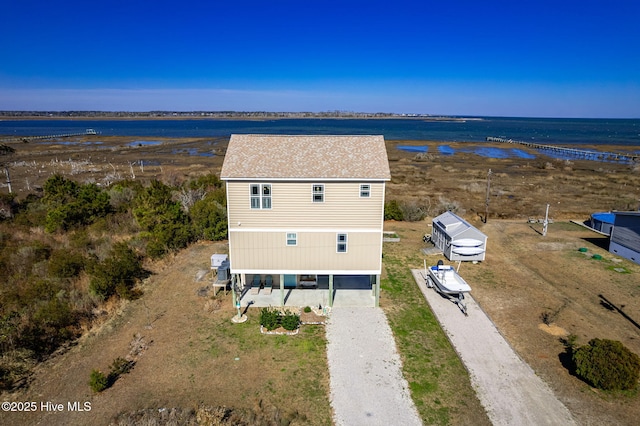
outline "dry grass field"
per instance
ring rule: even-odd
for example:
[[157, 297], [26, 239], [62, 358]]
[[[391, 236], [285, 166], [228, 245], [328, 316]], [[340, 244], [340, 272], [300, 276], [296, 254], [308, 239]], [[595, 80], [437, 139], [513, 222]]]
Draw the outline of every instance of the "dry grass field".
[[[635, 322], [640, 322], [640, 265], [611, 257], [602, 238], [568, 220], [584, 220], [593, 211], [636, 209], [640, 198], [640, 167], [587, 161], [558, 161], [533, 152], [536, 158], [488, 158], [460, 150], [486, 144], [446, 143], [457, 152], [453, 155], [438, 155], [438, 142], [387, 141], [392, 178], [387, 187], [387, 200], [396, 199], [407, 210], [426, 215], [427, 221], [385, 223], [385, 230], [394, 231], [401, 237], [400, 243], [385, 243], [385, 269], [381, 304], [393, 323], [399, 318], [390, 278], [391, 273], [422, 267], [422, 234], [430, 232], [428, 219], [445, 207], [452, 207], [489, 236], [487, 260], [477, 265], [462, 265], [460, 272], [473, 287], [473, 295], [521, 357], [551, 386], [580, 424], [635, 424], [640, 412], [637, 394], [611, 394], [595, 391], [569, 373], [564, 363], [562, 339], [574, 334], [580, 345], [595, 337], [619, 340], [640, 355], [640, 329], [610, 306], [614, 304]], [[76, 413], [0, 413], [0, 424], [106, 424], [113, 420], [131, 424], [152, 415], [142, 410], [153, 406], [155, 418], [234, 419], [252, 424], [331, 424], [323, 328], [306, 325], [298, 338], [257, 339], [254, 330], [258, 313], [251, 310], [248, 325], [233, 325], [229, 320], [235, 314], [228, 295], [202, 297], [197, 294], [204, 284], [194, 278], [206, 265], [209, 254], [225, 247], [203, 242], [149, 267], [154, 273], [142, 299], [113, 308], [112, 318], [79, 340], [77, 344], [38, 367], [27, 389], [6, 397], [16, 401], [91, 401], [92, 411]], [[37, 189], [54, 172], [79, 180], [107, 184], [116, 180], [156, 178], [173, 184], [186, 178], [220, 170], [227, 139], [153, 139], [153, 144], [134, 138], [93, 136], [84, 138], [13, 145], [17, 152], [3, 159], [10, 169], [13, 190], [21, 197]], [[135, 368], [102, 394], [93, 395], [87, 383], [91, 369], [107, 370], [114, 359], [129, 354], [132, 342], [141, 347]], [[468, 404], [469, 413], [454, 410], [445, 418], [452, 424], [471, 424], [479, 408], [472, 395], [464, 394], [461, 404]], [[552, 220], [547, 237], [540, 236], [541, 225], [528, 223], [528, 217], [541, 218], [548, 203]], [[395, 145], [427, 145], [430, 149], [424, 155], [398, 150]], [[483, 224], [487, 189], [487, 170], [491, 169], [488, 221]], [[428, 411], [438, 404], [427, 393], [417, 403]], [[467, 379], [446, 382], [452, 388], [470, 389]], [[412, 355], [399, 343], [401, 354], [407, 366]], [[229, 407], [229, 411], [213, 412], [202, 407]]]

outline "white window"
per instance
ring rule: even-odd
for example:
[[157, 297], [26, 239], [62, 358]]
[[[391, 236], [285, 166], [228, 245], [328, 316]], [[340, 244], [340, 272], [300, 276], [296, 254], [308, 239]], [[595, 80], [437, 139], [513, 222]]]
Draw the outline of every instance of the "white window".
[[271, 185], [269, 184], [263, 184], [262, 187], [262, 208], [265, 209], [271, 209]]
[[271, 184], [250, 184], [250, 204], [252, 209], [271, 209]]
[[296, 246], [297, 244], [297, 233], [286, 233], [286, 245], [289, 246]]
[[320, 202], [320, 203], [324, 201], [324, 185], [320, 184], [314, 184], [312, 187], [312, 198], [313, 202]]
[[360, 187], [360, 196], [361, 198], [370, 197], [370, 185], [368, 184], [361, 184]]
[[337, 234], [337, 253], [346, 253], [347, 251], [347, 234], [339, 234], [341, 233]]
[[250, 185], [250, 192], [251, 208], [254, 209], [259, 209], [261, 205], [260, 198], [260, 185], [255, 184], [251, 184], [253, 185]]

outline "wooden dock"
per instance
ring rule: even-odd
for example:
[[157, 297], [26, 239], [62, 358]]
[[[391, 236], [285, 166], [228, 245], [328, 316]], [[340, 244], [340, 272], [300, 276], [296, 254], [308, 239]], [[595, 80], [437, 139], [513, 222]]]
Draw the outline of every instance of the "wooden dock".
[[96, 135], [99, 133], [93, 129], [87, 129], [83, 132], [71, 133], [51, 135], [33, 136], [21, 136], [8, 138], [4, 138], [0, 139], [0, 143], [17, 142], [29, 142], [35, 140], [41, 140], [54, 139], [65, 138], [69, 137], [82, 136]]
[[569, 157], [577, 159], [582, 159], [594, 161], [606, 161], [630, 163], [640, 162], [640, 155], [629, 153], [599, 151], [595, 151], [571, 148], [559, 146], [535, 143], [497, 137], [486, 137], [486, 142], [492, 142], [516, 144], [522, 145], [527, 147], [544, 151], [549, 151]]

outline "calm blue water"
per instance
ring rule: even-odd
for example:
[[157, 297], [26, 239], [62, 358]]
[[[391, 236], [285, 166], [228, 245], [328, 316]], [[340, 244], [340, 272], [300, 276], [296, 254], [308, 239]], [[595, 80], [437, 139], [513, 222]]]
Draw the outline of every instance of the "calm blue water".
[[81, 132], [91, 127], [105, 136], [126, 136], [150, 138], [159, 137], [209, 137], [228, 136], [235, 133], [274, 134], [333, 134], [337, 135], [354, 134], [382, 134], [388, 140], [426, 140], [452, 142], [483, 142], [487, 136], [504, 137], [517, 140], [560, 145], [583, 144], [640, 146], [640, 119], [547, 119], [525, 118], [491, 118], [461, 122], [445, 122], [408, 119], [287, 119], [256, 121], [252, 120], [37, 120], [30, 121], [14, 120], [0, 121], [0, 135], [11, 136], [32, 136]]
[[[442, 155], [453, 155], [457, 152], [471, 153], [488, 158], [514, 158], [533, 159], [537, 156], [516, 148], [502, 148], [477, 146], [470, 148], [455, 149], [446, 144], [437, 146], [438, 152]], [[428, 152], [428, 146], [398, 145], [395, 147], [397, 149], [409, 152]]]
[[413, 145], [397, 145], [396, 148], [407, 152], [411, 152], [426, 153], [428, 150], [428, 146], [424, 145], [425, 146]]

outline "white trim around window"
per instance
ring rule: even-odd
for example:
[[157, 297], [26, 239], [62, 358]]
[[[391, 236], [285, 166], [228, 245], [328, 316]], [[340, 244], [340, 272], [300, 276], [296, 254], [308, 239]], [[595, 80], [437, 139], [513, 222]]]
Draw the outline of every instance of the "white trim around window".
[[312, 202], [317, 203], [323, 203], [324, 201], [324, 185], [322, 184], [313, 184], [312, 187]]
[[295, 232], [287, 232], [286, 235], [286, 245], [289, 246], [297, 246], [297, 233]]
[[271, 184], [250, 184], [250, 209], [271, 209], [272, 204], [271, 191]]
[[348, 238], [346, 233], [337, 233], [336, 236], [336, 252], [339, 253], [347, 253], [347, 240]]
[[361, 184], [360, 187], [360, 197], [363, 198], [369, 198], [371, 195], [371, 185], [369, 184]]

